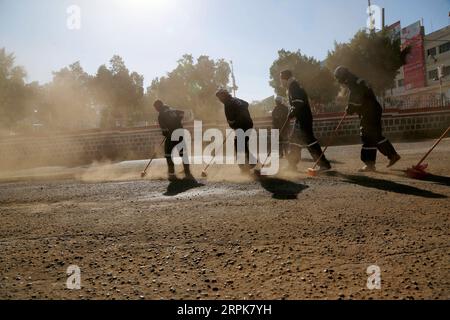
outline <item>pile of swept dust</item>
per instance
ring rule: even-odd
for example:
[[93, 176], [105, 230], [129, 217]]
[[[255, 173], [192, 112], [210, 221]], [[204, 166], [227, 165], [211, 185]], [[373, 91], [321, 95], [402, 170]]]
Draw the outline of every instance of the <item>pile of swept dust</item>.
[[[163, 180], [167, 179], [167, 165], [165, 159], [155, 159], [147, 170], [147, 174], [143, 179], [139, 176], [145, 167], [148, 161], [132, 161], [117, 163], [105, 162], [99, 163], [95, 163], [84, 169], [75, 176], [75, 179], [86, 182], [119, 181], [135, 180], [139, 179], [152, 180]], [[221, 182], [244, 183], [250, 182], [254, 180], [254, 176], [250, 175], [242, 174], [238, 166], [234, 164], [213, 164], [208, 168], [206, 179], [200, 175], [207, 164], [198, 165], [191, 164], [190, 167], [192, 173], [197, 180], [204, 180], [214, 182]], [[183, 168], [179, 161], [176, 161], [175, 171], [178, 178], [184, 178], [184, 173]], [[281, 172], [277, 176], [281, 178], [288, 178], [288, 174]]]

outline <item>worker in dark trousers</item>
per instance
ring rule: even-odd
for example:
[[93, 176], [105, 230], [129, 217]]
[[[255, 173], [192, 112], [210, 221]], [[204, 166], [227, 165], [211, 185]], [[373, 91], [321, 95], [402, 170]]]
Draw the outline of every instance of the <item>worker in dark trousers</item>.
[[340, 66], [335, 71], [335, 77], [340, 84], [346, 86], [350, 91], [349, 102], [346, 111], [349, 114], [358, 114], [360, 118], [360, 133], [362, 142], [361, 159], [366, 165], [358, 171], [363, 172], [368, 172], [375, 171], [376, 155], [378, 150], [390, 160], [387, 167], [391, 167], [401, 158], [398, 154], [389, 140], [382, 135], [382, 126], [381, 122], [382, 108], [377, 100], [373, 91], [364, 80], [360, 79], [349, 71], [347, 68]]
[[272, 128], [280, 130], [279, 133], [279, 153], [280, 159], [288, 155], [289, 139], [289, 118], [288, 120], [289, 112], [289, 108], [283, 103], [283, 99], [280, 95], [275, 98], [275, 106], [272, 112]]
[[291, 118], [295, 118], [295, 124], [290, 139], [290, 152], [288, 158], [290, 169], [296, 171], [298, 162], [301, 160], [301, 148], [307, 148], [315, 162], [320, 158], [319, 163], [319, 171], [325, 171], [331, 169], [330, 163], [324, 155], [322, 155], [322, 150], [318, 141], [315, 137], [313, 131], [313, 119], [308, 97], [304, 89], [299, 84], [290, 70], [285, 70], [280, 73], [280, 79], [283, 86], [288, 89], [289, 102], [292, 107], [289, 116]]
[[[246, 101], [236, 98], [232, 97], [230, 93], [225, 89], [221, 89], [216, 92], [216, 96], [224, 105], [225, 115], [228, 123], [231, 129], [236, 130], [241, 129], [245, 132], [248, 130], [253, 128], [253, 122], [248, 109], [249, 105]], [[254, 168], [256, 164], [249, 164], [250, 153], [249, 146], [249, 138], [247, 135], [245, 138], [245, 164], [239, 164], [242, 173], [250, 173], [250, 170]], [[238, 152], [237, 147], [237, 136], [234, 141], [236, 156]]]
[[[175, 172], [175, 168], [174, 163], [172, 157], [172, 152], [175, 147], [179, 144], [183, 142], [183, 137], [180, 137], [178, 141], [172, 141], [171, 137], [173, 132], [177, 129], [183, 128], [182, 124], [182, 120], [184, 116], [184, 111], [174, 109], [166, 105], [160, 100], [156, 100], [154, 103], [154, 107], [159, 114], [158, 119], [159, 125], [162, 131], [163, 136], [166, 138], [164, 147], [165, 155], [168, 167], [168, 177], [169, 181], [173, 181], [177, 179]], [[194, 179], [190, 171], [189, 160], [183, 156], [183, 149], [178, 150], [179, 154], [183, 159], [184, 172], [186, 179]]]

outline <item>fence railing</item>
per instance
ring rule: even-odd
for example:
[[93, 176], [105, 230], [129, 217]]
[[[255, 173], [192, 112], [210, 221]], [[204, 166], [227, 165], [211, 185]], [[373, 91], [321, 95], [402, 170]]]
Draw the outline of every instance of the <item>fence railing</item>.
[[418, 96], [420, 97], [390, 97], [385, 99], [382, 104], [386, 109], [389, 108], [397, 109], [401, 110], [414, 109], [443, 108], [450, 107], [450, 99], [444, 96], [440, 99], [436, 97]]
[[[422, 110], [431, 109], [450, 108], [450, 98], [444, 97], [441, 99], [434, 97], [430, 97], [426, 96], [424, 97], [405, 97], [385, 98], [384, 101], [380, 99], [379, 101], [384, 110], [399, 110], [401, 111], [410, 109], [411, 110], [415, 110], [419, 109]], [[345, 105], [327, 104], [316, 104], [312, 103], [311, 108], [314, 115], [321, 115], [339, 113], [345, 111]]]

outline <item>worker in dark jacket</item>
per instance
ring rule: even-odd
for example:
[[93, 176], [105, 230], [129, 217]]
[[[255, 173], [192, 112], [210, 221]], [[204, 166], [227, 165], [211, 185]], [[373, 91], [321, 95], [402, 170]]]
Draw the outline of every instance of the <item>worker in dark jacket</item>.
[[[249, 106], [248, 102], [244, 101], [244, 100], [232, 97], [228, 91], [224, 89], [217, 90], [216, 96], [224, 105], [225, 116], [230, 127], [234, 130], [242, 129], [245, 133], [248, 130], [253, 128], [253, 122], [248, 109]], [[245, 156], [246, 164], [239, 164], [241, 171], [248, 174], [250, 170], [256, 166], [253, 164], [249, 164], [250, 151], [249, 150], [249, 138], [247, 135], [245, 138]], [[234, 141], [236, 154], [238, 153], [237, 146], [237, 138], [236, 136]]]
[[[164, 152], [168, 167], [168, 177], [170, 181], [176, 180], [175, 169], [174, 163], [172, 157], [172, 153], [173, 149], [179, 144], [183, 142], [183, 137], [180, 137], [178, 141], [172, 141], [171, 137], [173, 132], [178, 129], [183, 129], [182, 120], [184, 116], [184, 111], [173, 109], [166, 105], [160, 100], [156, 100], [154, 103], [154, 107], [157, 111], [159, 113], [158, 118], [159, 125], [165, 138]], [[185, 176], [188, 179], [194, 179], [190, 171], [189, 162], [183, 155], [183, 149], [179, 150], [179, 154], [183, 159], [183, 164]]]
[[289, 112], [289, 108], [283, 103], [283, 99], [280, 95], [275, 98], [275, 106], [272, 112], [272, 128], [280, 130], [279, 133], [279, 154], [280, 158], [287, 156], [288, 152], [289, 142], [289, 118], [288, 120]]
[[297, 165], [301, 158], [301, 149], [304, 147], [308, 149], [314, 161], [319, 160], [319, 171], [325, 171], [331, 169], [331, 166], [325, 155], [322, 155], [322, 150], [318, 141], [315, 137], [313, 131], [313, 119], [308, 97], [304, 89], [299, 84], [290, 70], [285, 70], [280, 73], [280, 79], [284, 87], [288, 89], [289, 102], [292, 108], [289, 115], [290, 118], [295, 118], [295, 122], [294, 129], [290, 138], [290, 147], [289, 162], [291, 170], [297, 170]]
[[364, 80], [360, 79], [350, 72], [347, 68], [340, 66], [335, 71], [335, 76], [339, 83], [347, 87], [350, 91], [349, 102], [346, 111], [349, 114], [358, 114], [360, 118], [360, 134], [363, 143], [361, 153], [361, 159], [366, 165], [358, 171], [365, 172], [375, 171], [376, 155], [378, 150], [389, 159], [389, 163], [386, 167], [391, 167], [401, 158], [397, 153], [390, 141], [382, 135], [382, 126], [381, 122], [382, 108], [377, 99], [373, 91]]

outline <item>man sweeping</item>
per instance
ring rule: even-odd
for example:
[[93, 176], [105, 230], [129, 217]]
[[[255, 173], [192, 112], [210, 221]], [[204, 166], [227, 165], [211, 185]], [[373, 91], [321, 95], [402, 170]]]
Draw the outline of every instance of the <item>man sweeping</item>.
[[365, 165], [358, 171], [363, 172], [371, 172], [376, 171], [376, 166], [375, 168], [377, 149], [389, 159], [388, 168], [392, 166], [401, 159], [389, 140], [382, 135], [382, 126], [381, 122], [382, 108], [377, 100], [373, 91], [364, 80], [360, 79], [349, 71], [347, 68], [340, 66], [335, 71], [334, 76], [340, 84], [346, 86], [350, 91], [349, 103], [346, 109], [346, 114], [358, 114], [360, 118], [360, 132], [362, 143], [361, 156], [361, 160]]
[[279, 146], [279, 153], [280, 159], [288, 155], [289, 139], [288, 134], [289, 136], [289, 118], [288, 120], [289, 112], [289, 108], [283, 103], [283, 99], [280, 95], [275, 98], [275, 106], [272, 112], [272, 128], [280, 130], [279, 133], [279, 137], [280, 141]]
[[280, 79], [283, 86], [288, 90], [289, 102], [292, 107], [289, 115], [290, 119], [295, 118], [295, 124], [290, 139], [290, 152], [288, 158], [290, 170], [296, 171], [298, 163], [301, 159], [301, 152], [302, 148], [307, 148], [311, 155], [314, 161], [319, 160], [319, 172], [322, 172], [331, 169], [330, 163], [324, 155], [322, 155], [322, 150], [318, 141], [315, 137], [313, 131], [313, 119], [308, 97], [305, 91], [294, 77], [290, 70], [285, 70], [280, 73]]
[[[253, 128], [253, 122], [248, 109], [249, 105], [248, 102], [244, 101], [244, 100], [232, 97], [230, 93], [225, 89], [220, 89], [216, 92], [216, 96], [224, 105], [224, 109], [226, 118], [229, 125], [231, 129], [236, 130], [241, 129], [245, 132], [248, 130]], [[250, 153], [249, 148], [249, 138], [246, 134], [245, 138], [245, 142], [244, 146], [245, 150], [245, 164], [239, 164], [242, 173], [248, 174], [256, 165], [254, 164], [249, 164]], [[236, 136], [234, 142], [236, 155], [238, 152], [238, 137]]]
[[175, 168], [172, 156], [172, 152], [175, 147], [177, 147], [179, 155], [183, 158], [184, 173], [186, 178], [192, 180], [194, 179], [190, 171], [188, 160], [183, 157], [183, 147], [180, 151], [180, 146], [179, 144], [183, 142], [183, 137], [180, 137], [178, 141], [172, 141], [171, 137], [173, 132], [177, 129], [183, 129], [182, 120], [184, 116], [184, 111], [174, 109], [166, 105], [160, 100], [156, 100], [153, 105], [157, 112], [159, 113], [158, 118], [159, 125], [165, 138], [164, 152], [168, 167], [168, 177], [169, 181], [175, 181], [177, 178], [175, 172]]

